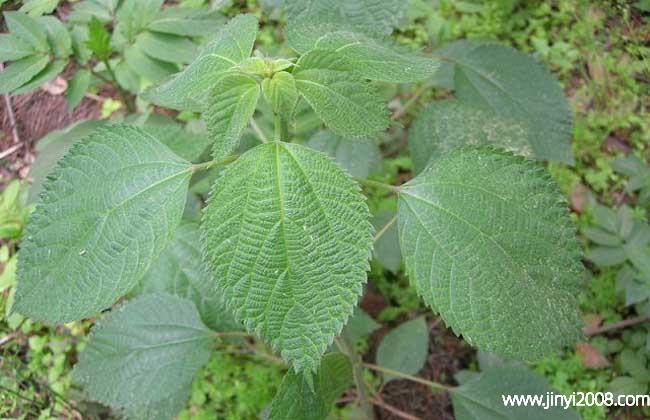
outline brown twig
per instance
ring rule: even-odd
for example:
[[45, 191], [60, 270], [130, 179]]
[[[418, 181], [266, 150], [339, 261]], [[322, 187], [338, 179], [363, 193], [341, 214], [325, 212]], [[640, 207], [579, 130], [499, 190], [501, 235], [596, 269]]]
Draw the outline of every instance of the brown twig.
[[406, 420], [421, 420], [421, 417], [414, 416], [399, 409], [386, 403], [380, 399], [374, 398], [369, 400], [375, 405], [385, 410], [390, 412], [395, 415]]
[[627, 319], [622, 321], [597, 327], [589, 327], [584, 329], [583, 331], [586, 336], [592, 336], [610, 332], [640, 324], [647, 322], [650, 322], [650, 316], [640, 317]]
[[[19, 144], [21, 143], [17, 128], [15, 117], [12, 106], [11, 99], [6, 92], [3, 96], [8, 115], [12, 133], [12, 136], [14, 144]], [[4, 64], [0, 62], [0, 71], [4, 71]]]

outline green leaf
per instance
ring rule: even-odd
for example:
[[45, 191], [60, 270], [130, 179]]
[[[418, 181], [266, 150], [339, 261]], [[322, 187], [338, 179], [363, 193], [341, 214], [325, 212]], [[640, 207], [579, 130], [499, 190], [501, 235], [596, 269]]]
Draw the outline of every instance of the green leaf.
[[88, 25], [88, 38], [86, 41], [86, 45], [95, 56], [100, 60], [107, 60], [110, 56], [112, 52], [112, 48], [110, 44], [110, 35], [104, 25], [104, 23], [95, 17], [92, 17]]
[[33, 163], [30, 169], [29, 175], [32, 180], [29, 190], [28, 199], [28, 203], [35, 203], [42, 191], [43, 184], [46, 178], [52, 171], [56, 167], [56, 163], [63, 157], [73, 144], [90, 134], [93, 130], [104, 125], [106, 122], [99, 120], [86, 120], [72, 125], [64, 129], [52, 131], [36, 143], [36, 159]]
[[[375, 259], [384, 267], [396, 275], [401, 266], [401, 254], [398, 235], [397, 224], [392, 218], [396, 216], [395, 211], [385, 210], [378, 213], [373, 219], [373, 224], [377, 233], [375, 238], [373, 250]], [[392, 222], [391, 226], [385, 227]]]
[[407, 83], [420, 81], [431, 77], [439, 67], [437, 59], [417, 55], [395, 45], [391, 45], [386, 41], [381, 42], [360, 34], [352, 32], [335, 32], [323, 36], [316, 42], [315, 47], [319, 49], [334, 50], [347, 59], [353, 69], [367, 79], [399, 83]]
[[135, 36], [139, 33], [152, 21], [162, 8], [164, 0], [122, 0], [116, 14], [119, 28], [115, 30], [120, 32], [129, 40], [133, 40]]
[[156, 139], [139, 129], [125, 125], [115, 125], [97, 130], [73, 146], [44, 184], [40, 202], [31, 215], [21, 247], [18, 270], [19, 282], [16, 297], [15, 310], [34, 319], [62, 323], [84, 318], [107, 308], [132, 288], [166, 246], [181, 218], [192, 171], [189, 163], [177, 157]]
[[186, 38], [173, 35], [150, 32], [145, 31], [139, 34], [136, 39], [136, 43], [141, 50], [151, 57], [159, 60], [172, 63], [185, 64], [190, 63], [196, 56], [198, 52], [198, 48], [196, 44], [190, 40]]
[[40, 16], [45, 14], [49, 14], [53, 12], [59, 4], [60, 0], [26, 0], [18, 11], [26, 13], [33, 17]]
[[205, 105], [214, 86], [223, 73], [236, 66], [242, 61], [250, 56], [258, 30], [258, 21], [253, 15], [239, 15], [231, 20], [202, 51], [199, 55], [186, 69], [166, 80], [156, 87], [145, 92], [144, 98], [158, 105], [174, 109], [202, 112]]
[[398, 224], [400, 243], [408, 276], [423, 300], [441, 315], [447, 325], [479, 349], [509, 358], [535, 360], [579, 339], [582, 322], [576, 298], [583, 270], [580, 247], [562, 193], [547, 172], [526, 159], [493, 149], [484, 147], [456, 149], [440, 159], [402, 187], [399, 199]]
[[68, 104], [68, 109], [70, 113], [80, 104], [89, 88], [91, 79], [91, 74], [89, 70], [83, 69], [78, 70], [70, 81], [66, 93], [66, 97]]
[[344, 31], [357, 32], [376, 39], [380, 39], [386, 37], [406, 14], [409, 5], [409, 1], [361, 0], [354, 1], [342, 0], [289, 0], [284, 2], [288, 22], [285, 33], [290, 46], [299, 52], [303, 53], [311, 49], [322, 35], [338, 31]]
[[47, 66], [49, 62], [49, 58], [46, 56], [30, 56], [14, 62], [0, 73], [0, 93], [8, 93], [14, 91], [27, 83]]
[[118, 0], [110, 0], [106, 1], [98, 0], [85, 0], [74, 4], [74, 7], [68, 18], [69, 21], [75, 23], [89, 23], [94, 16], [102, 22], [107, 23], [113, 19], [118, 4]]
[[357, 307], [343, 330], [346, 340], [354, 346], [360, 340], [368, 336], [381, 327], [382, 326], [378, 323], [364, 311], [361, 308]]
[[356, 304], [366, 278], [372, 240], [372, 227], [368, 221], [369, 213], [358, 185], [324, 155], [300, 145], [275, 142], [261, 145], [248, 151], [224, 171], [216, 181], [202, 223], [202, 238], [206, 244], [207, 259], [214, 273], [218, 288], [238, 320], [270, 342], [285, 360], [292, 363], [296, 371], [313, 372], [317, 369], [321, 356], [341, 330]]
[[276, 396], [271, 404], [269, 420], [291, 419], [312, 420], [323, 420], [327, 419], [334, 403], [353, 384], [352, 367], [348, 357], [340, 353], [334, 353], [324, 356], [319, 370], [313, 379], [313, 387], [308, 379], [304, 375], [291, 372], [287, 373], [281, 384]]
[[320, 131], [313, 135], [305, 145], [316, 150], [324, 152], [330, 156], [353, 177], [362, 178], [366, 178], [378, 168], [382, 159], [381, 152], [376, 142], [372, 139], [365, 137], [351, 138], [338, 136], [329, 131]]
[[299, 58], [296, 66], [297, 70], [294, 74], [297, 86], [300, 93], [329, 128], [337, 134], [343, 136], [360, 136], [373, 135], [386, 129], [389, 124], [388, 112], [383, 101], [372, 84], [366, 81], [362, 77], [355, 73], [345, 58], [333, 51], [319, 50], [313, 50]]
[[212, 142], [205, 132], [191, 132], [179, 124], [171, 122], [155, 125], [147, 124], [143, 126], [143, 129], [151, 134], [158, 139], [180, 157], [191, 162], [197, 162], [201, 157]]
[[637, 395], [646, 394], [648, 390], [648, 386], [647, 382], [640, 382], [631, 377], [627, 376], [619, 376], [614, 379], [606, 388], [607, 392], [611, 392], [618, 396], [619, 395]]
[[290, 119], [294, 112], [298, 99], [298, 92], [295, 80], [292, 74], [284, 71], [281, 71], [274, 74], [272, 78], [267, 78], [262, 81], [262, 89], [265, 99], [271, 106], [274, 112], [283, 116], [286, 120]]
[[126, 63], [136, 74], [145, 79], [153, 82], [157, 82], [164, 79], [177, 70], [176, 66], [172, 64], [152, 58], [143, 51], [138, 44], [128, 47], [124, 52], [124, 59]]
[[471, 379], [452, 391], [452, 401], [455, 415], [458, 420], [518, 420], [522, 419], [537, 420], [576, 420], [580, 418], [577, 413], [572, 410], [556, 406], [546, 409], [542, 406], [506, 406], [503, 401], [503, 396], [514, 395], [524, 395], [541, 396], [544, 404], [548, 392], [552, 391], [545, 379], [526, 368], [513, 366], [505, 366], [498, 368], [491, 368]]
[[19, 88], [14, 90], [12, 94], [18, 95], [27, 93], [36, 89], [48, 82], [52, 80], [64, 70], [67, 64], [67, 60], [56, 60], [51, 62], [40, 72], [32, 79], [28, 83], [24, 84]]
[[628, 193], [639, 193], [639, 201], [642, 205], [650, 202], [650, 167], [637, 157], [633, 155], [628, 156], [619, 158], [613, 161], [612, 164], [613, 169], [617, 172], [630, 177], [625, 188]]
[[34, 49], [40, 52], [48, 52], [50, 49], [45, 31], [35, 19], [21, 12], [14, 11], [12, 12], [5, 12], [3, 13], [7, 27], [12, 34], [31, 45]]
[[210, 98], [210, 103], [204, 116], [209, 133], [213, 140], [213, 158], [218, 160], [225, 158], [233, 153], [238, 148], [240, 139], [244, 130], [248, 125], [254, 113], [261, 91], [261, 87], [255, 78], [245, 73], [225, 73], [216, 83]]
[[35, 53], [34, 49], [31, 45], [19, 38], [11, 34], [0, 34], [0, 56], [2, 56], [4, 61], [14, 61], [31, 55]]
[[572, 115], [562, 88], [555, 77], [542, 65], [527, 55], [505, 46], [462, 41], [452, 44], [438, 53], [444, 61], [452, 61], [455, 65], [454, 87], [456, 96], [460, 101], [502, 117], [519, 122], [525, 127], [535, 156], [540, 159], [570, 163], [574, 161], [571, 149], [572, 127]]
[[241, 325], [236, 322], [214, 287], [215, 282], [202, 258], [203, 252], [199, 235], [198, 224], [192, 223], [184, 223], [175, 231], [174, 238], [167, 248], [163, 251], [157, 261], [152, 264], [148, 272], [140, 279], [137, 292], [141, 294], [146, 293], [157, 293], [164, 292], [190, 300], [195, 304], [203, 322], [212, 329], [216, 331], [228, 331], [241, 330]]
[[470, 106], [455, 100], [447, 100], [432, 103], [418, 115], [409, 132], [409, 146], [415, 172], [419, 173], [431, 162], [439, 158], [454, 148], [473, 145], [494, 145], [527, 157], [532, 157], [534, 153], [530, 144], [527, 130], [516, 122], [507, 120], [503, 118]]
[[58, 58], [66, 58], [72, 54], [72, 40], [70, 34], [64, 24], [60, 20], [53, 16], [41, 16], [36, 19], [37, 23], [45, 28], [47, 34], [47, 38], [54, 56]]
[[[428, 352], [429, 338], [429, 331], [424, 317], [420, 317], [404, 323], [389, 332], [382, 340], [377, 351], [377, 364], [386, 368], [409, 375], [413, 375], [420, 371], [425, 364]], [[384, 378], [386, 382], [400, 377], [388, 374], [384, 374]]]
[[148, 30], [182, 36], [200, 36], [210, 34], [224, 22], [223, 16], [216, 11], [210, 11], [202, 9], [198, 9], [177, 7], [168, 7], [162, 9], [151, 22], [147, 26]]
[[124, 409], [134, 418], [173, 418], [182, 407], [190, 394], [193, 377], [208, 360], [212, 349], [213, 334], [201, 321], [195, 305], [189, 300], [161, 293], [146, 295], [129, 302], [107, 315], [93, 327], [88, 343], [73, 371], [73, 379], [82, 386], [90, 398], [117, 409]]

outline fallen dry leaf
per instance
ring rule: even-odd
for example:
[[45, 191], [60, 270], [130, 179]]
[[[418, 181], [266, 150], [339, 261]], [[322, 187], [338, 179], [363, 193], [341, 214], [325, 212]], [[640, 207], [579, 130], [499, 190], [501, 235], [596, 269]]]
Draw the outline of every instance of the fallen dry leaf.
[[576, 352], [580, 357], [584, 366], [591, 369], [595, 369], [602, 368], [610, 366], [610, 362], [605, 358], [597, 348], [588, 343], [577, 343], [576, 346]]

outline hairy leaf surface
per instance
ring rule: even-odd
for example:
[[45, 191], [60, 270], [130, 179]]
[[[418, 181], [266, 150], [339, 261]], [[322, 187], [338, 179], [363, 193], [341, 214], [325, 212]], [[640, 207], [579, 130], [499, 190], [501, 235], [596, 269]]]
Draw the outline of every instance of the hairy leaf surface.
[[437, 59], [421, 56], [405, 50], [395, 45], [390, 45], [388, 41], [378, 41], [364, 35], [352, 32], [335, 32], [323, 36], [316, 41], [315, 48], [319, 49], [334, 50], [348, 60], [352, 68], [367, 79], [399, 83], [417, 82], [431, 77], [438, 67]]
[[216, 285], [239, 320], [251, 331], [259, 332], [297, 371], [316, 372], [321, 356], [351, 314], [365, 281], [372, 240], [372, 227], [368, 220], [369, 212], [357, 184], [324, 155], [303, 146], [284, 143], [268, 143], [249, 150], [237, 161], [225, 169], [215, 183], [202, 224], [202, 237], [206, 244], [207, 257], [214, 274]]
[[582, 323], [576, 299], [582, 271], [580, 247], [561, 192], [549, 175], [531, 161], [491, 148], [455, 149], [403, 186], [399, 200], [398, 222], [401, 247], [409, 278], [426, 303], [441, 314], [446, 323], [469, 342], [482, 350], [518, 359], [534, 360], [578, 339]]
[[523, 367], [513, 366], [505, 366], [497, 368], [491, 368], [471, 379], [460, 387], [452, 390], [452, 399], [455, 417], [459, 420], [518, 420], [522, 419], [537, 420], [577, 420], [581, 418], [572, 410], [557, 406], [546, 409], [542, 407], [527, 407], [523, 406], [507, 407], [503, 404], [502, 395], [539, 395], [544, 396], [552, 390], [544, 378], [533, 372]]
[[216, 331], [227, 331], [240, 330], [242, 326], [235, 322], [234, 318], [226, 308], [221, 296], [217, 293], [214, 286], [215, 282], [209, 270], [202, 257], [203, 249], [200, 239], [198, 224], [194, 223], [183, 223], [176, 231], [172, 241], [139, 282], [137, 293], [159, 293], [164, 292], [191, 300], [197, 308], [203, 322], [212, 329]]
[[327, 126], [337, 134], [344, 136], [358, 136], [371, 135], [382, 131], [389, 125], [388, 111], [373, 85], [354, 72], [348, 61], [342, 56], [334, 51], [322, 50], [312, 50], [298, 59], [295, 75], [296, 84], [301, 94]]
[[517, 121], [526, 127], [535, 156], [540, 159], [573, 163], [573, 157], [571, 148], [572, 128], [572, 115], [562, 88], [557, 80], [544, 66], [525, 54], [506, 46], [461, 41], [451, 44], [438, 53], [443, 59], [454, 63], [454, 87], [456, 96], [461, 101], [509, 119]]
[[334, 353], [324, 356], [321, 365], [313, 381], [313, 388], [303, 375], [292, 372], [287, 373], [271, 405], [269, 420], [293, 419], [310, 420], [323, 420], [327, 418], [335, 401], [353, 384], [352, 367], [348, 357], [340, 353]]
[[531, 158], [534, 154], [529, 139], [529, 133], [525, 127], [515, 121], [510, 121], [503, 118], [454, 100], [447, 100], [432, 103], [418, 115], [409, 132], [409, 146], [415, 172], [419, 173], [426, 167], [428, 163], [439, 158], [452, 149], [463, 146], [492, 145]]
[[171, 419], [177, 414], [189, 396], [194, 375], [208, 361], [212, 348], [213, 334], [202, 322], [192, 301], [164, 293], [146, 295], [129, 302], [107, 315], [93, 327], [88, 343], [73, 371], [73, 377], [77, 383], [81, 384], [90, 398], [117, 409], [123, 409], [134, 418]]
[[230, 155], [238, 148], [240, 139], [244, 130], [248, 125], [254, 113], [261, 91], [260, 85], [254, 77], [241, 73], [225, 73], [216, 83], [209, 101], [209, 106], [204, 117], [210, 134], [213, 140], [212, 154], [214, 159], [222, 159]]
[[99, 129], [74, 145], [44, 184], [40, 202], [30, 217], [20, 254], [18, 269], [19, 285], [16, 294], [15, 310], [34, 319], [60, 323], [76, 320], [92, 315], [108, 307], [132, 288], [167, 244], [179, 222], [184, 208], [191, 170], [190, 164], [179, 158], [150, 135], [135, 127], [118, 125]]
[[352, 1], [344, 0], [286, 0], [285, 4], [288, 20], [285, 32], [290, 46], [299, 52], [304, 53], [312, 48], [320, 37], [329, 33], [339, 31], [346, 31], [357, 32], [379, 40], [389, 35], [408, 9], [409, 1], [361, 0]]
[[212, 41], [206, 46], [195, 60], [185, 69], [181, 72], [164, 81], [158, 86], [146, 92], [145, 98], [161, 106], [180, 110], [203, 111], [210, 93], [213, 87], [222, 74], [250, 56], [258, 29], [257, 19], [251, 15], [238, 15], [222, 28]]

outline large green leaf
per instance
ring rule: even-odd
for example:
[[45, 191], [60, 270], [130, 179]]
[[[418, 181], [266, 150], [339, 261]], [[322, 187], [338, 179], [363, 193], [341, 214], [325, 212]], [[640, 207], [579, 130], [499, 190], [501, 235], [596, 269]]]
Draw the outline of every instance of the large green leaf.
[[26, 42], [38, 51], [47, 52], [50, 50], [45, 29], [33, 18], [24, 13], [16, 11], [3, 13], [7, 27], [11, 33]]
[[341, 55], [334, 51], [324, 50], [313, 50], [301, 56], [296, 65], [297, 69], [294, 74], [299, 92], [328, 127], [337, 134], [344, 136], [362, 136], [375, 134], [384, 130], [389, 124], [388, 112], [382, 99], [378, 94], [374, 86], [355, 73], [349, 62]]
[[366, 278], [372, 240], [372, 227], [368, 220], [369, 213], [358, 186], [325, 155], [300, 145], [275, 142], [261, 145], [248, 151], [224, 171], [216, 181], [202, 223], [202, 237], [206, 244], [207, 257], [213, 271], [219, 289], [238, 319], [269, 342], [298, 371], [313, 372], [317, 369], [321, 356], [341, 330], [356, 304]]
[[535, 156], [540, 159], [573, 163], [573, 157], [571, 148], [572, 128], [572, 115], [562, 88], [555, 77], [539, 63], [527, 55], [502, 45], [461, 41], [452, 44], [439, 52], [442, 59], [454, 63], [454, 87], [457, 98], [463, 102], [520, 123], [529, 131], [528, 136]]
[[37, 156], [30, 169], [29, 176], [33, 180], [29, 189], [28, 200], [29, 203], [35, 203], [42, 191], [46, 178], [56, 166], [56, 164], [74, 144], [97, 128], [105, 124], [105, 122], [100, 120], [86, 120], [72, 125], [64, 129], [52, 131], [46, 136], [39, 140], [36, 146]]
[[39, 16], [36, 20], [40, 26], [44, 27], [51, 50], [57, 58], [65, 58], [72, 54], [72, 40], [69, 31], [60, 20], [53, 16]]
[[200, 9], [176, 7], [168, 7], [162, 9], [147, 26], [148, 30], [182, 36], [200, 36], [216, 32], [217, 29], [224, 20], [223, 15], [216, 11], [209, 11], [205, 9]]
[[324, 356], [321, 366], [313, 381], [313, 386], [303, 375], [292, 372], [287, 373], [271, 405], [269, 420], [297, 419], [304, 420], [323, 420], [327, 419], [334, 403], [353, 384], [352, 367], [348, 357], [340, 353], [333, 353]]
[[509, 121], [503, 118], [454, 100], [446, 100], [432, 103], [418, 115], [409, 132], [409, 146], [414, 167], [414, 171], [418, 173], [424, 169], [428, 163], [442, 156], [449, 151], [457, 147], [475, 145], [493, 145], [532, 158], [533, 152], [528, 136], [528, 131], [515, 121]]
[[20, 59], [31, 55], [35, 53], [35, 49], [28, 43], [15, 35], [2, 33], [4, 34], [0, 34], [0, 55], [3, 59], [3, 61], [11, 61]]
[[49, 58], [46, 56], [32, 55], [14, 62], [3, 70], [0, 74], [0, 93], [8, 93], [14, 91], [27, 83], [49, 65]]
[[172, 63], [185, 64], [189, 63], [194, 59], [198, 52], [197, 45], [187, 38], [178, 36], [145, 31], [139, 34], [136, 39], [136, 43], [145, 53], [153, 58], [163, 61]]
[[503, 396], [538, 396], [542, 398], [542, 404], [546, 403], [547, 394], [552, 391], [545, 379], [537, 374], [523, 367], [510, 366], [491, 368], [471, 379], [452, 391], [452, 399], [456, 420], [518, 420], [522, 419], [535, 420], [576, 420], [580, 418], [577, 413], [570, 409], [566, 409], [562, 406], [551, 406], [547, 408], [543, 406], [505, 406]]
[[109, 306], [132, 288], [166, 246], [180, 220], [183, 210], [192, 169], [189, 163], [179, 158], [153, 137], [139, 129], [124, 124], [99, 129], [73, 146], [44, 184], [40, 202], [31, 215], [21, 247], [18, 269], [19, 280], [14, 310], [32, 318], [58, 323], [73, 321], [95, 314]]
[[241, 325], [235, 322], [234, 318], [226, 308], [221, 297], [216, 291], [214, 286], [215, 282], [202, 258], [203, 250], [200, 240], [198, 225], [194, 223], [183, 223], [176, 231], [172, 241], [155, 262], [151, 264], [149, 271], [141, 278], [137, 289], [137, 293], [158, 293], [163, 292], [188, 299], [194, 302], [203, 322], [212, 329], [218, 331], [226, 331], [241, 330]]
[[422, 56], [415, 54], [395, 45], [391, 45], [388, 41], [381, 42], [361, 34], [350, 32], [335, 32], [323, 36], [315, 43], [315, 48], [321, 49], [334, 50], [339, 54], [346, 58], [352, 67], [365, 78], [396, 83], [416, 82], [431, 77], [438, 67], [437, 59]]
[[177, 70], [176, 66], [170, 63], [158, 60], [146, 54], [139, 44], [135, 44], [125, 49], [124, 54], [124, 60], [129, 67], [131, 69], [138, 75], [143, 78], [153, 82], [157, 82], [164, 79]]
[[409, 3], [408, 1], [393, 0], [358, 0], [354, 1], [344, 0], [287, 0], [284, 4], [288, 19], [286, 34], [290, 46], [300, 52], [305, 52], [312, 48], [320, 37], [329, 33], [339, 31], [348, 31], [357, 32], [378, 39], [383, 38], [390, 34], [394, 28], [406, 13]]
[[442, 316], [446, 323], [469, 342], [482, 350], [508, 357], [529, 360], [540, 358], [580, 338], [581, 319], [577, 299], [582, 271], [580, 247], [561, 192], [548, 173], [523, 157], [485, 147], [457, 149], [439, 159], [402, 188], [399, 200], [398, 223], [401, 248], [409, 278], [424, 301]]
[[338, 136], [329, 131], [324, 131], [318, 132], [310, 138], [306, 145], [312, 148], [326, 153], [330, 156], [353, 177], [366, 178], [379, 167], [382, 159], [381, 152], [376, 142], [372, 139], [364, 137], [352, 138]]
[[159, 105], [175, 109], [183, 110], [202, 111], [214, 86], [223, 73], [250, 56], [258, 30], [258, 23], [256, 18], [251, 15], [239, 15], [230, 21], [203, 50], [195, 60], [183, 71], [162, 82], [159, 86], [145, 92], [145, 98]]
[[129, 302], [106, 316], [93, 327], [89, 341], [73, 371], [73, 379], [83, 387], [89, 398], [118, 409], [124, 409], [131, 418], [172, 419], [180, 410], [189, 396], [194, 375], [208, 360], [214, 338], [213, 334], [202, 322], [192, 301], [163, 293], [146, 295]]
[[28, 82], [13, 91], [13, 94], [22, 94], [27, 93], [36, 89], [48, 82], [52, 80], [64, 70], [67, 64], [67, 60], [55, 60], [51, 62], [33, 78]]
[[[404, 323], [389, 332], [382, 340], [377, 351], [377, 364], [381, 366], [404, 374], [413, 375], [420, 371], [425, 364], [428, 352], [429, 336], [429, 331], [424, 317], [420, 317]], [[389, 381], [393, 379], [398, 379], [399, 377], [388, 374], [384, 374], [385, 381]]]
[[244, 130], [248, 125], [254, 113], [261, 91], [260, 85], [254, 77], [241, 73], [225, 73], [216, 83], [209, 101], [209, 106], [204, 116], [208, 130], [213, 140], [213, 159], [222, 159], [230, 155], [238, 148], [240, 139]]

